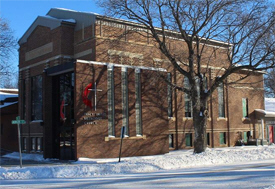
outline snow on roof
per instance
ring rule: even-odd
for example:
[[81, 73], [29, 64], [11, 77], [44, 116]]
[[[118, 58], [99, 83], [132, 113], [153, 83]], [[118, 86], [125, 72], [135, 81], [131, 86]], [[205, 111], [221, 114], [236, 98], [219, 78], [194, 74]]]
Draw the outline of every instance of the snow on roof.
[[[18, 94], [15, 93], [18, 93], [18, 89], [0, 89], [0, 100], [1, 104], [0, 105], [0, 109], [14, 104], [17, 103], [18, 103]], [[10, 98], [16, 98], [11, 100], [12, 101], [4, 102], [3, 104], [3, 100], [4, 101], [7, 99]]]
[[0, 91], [0, 101], [3, 101], [8, 98], [14, 97], [18, 97], [18, 94], [10, 93], [8, 93]]
[[0, 109], [5, 108], [3, 107], [7, 107], [12, 105], [18, 103], [18, 101], [10, 103], [4, 103], [4, 105], [0, 105]]
[[265, 109], [266, 111], [275, 112], [275, 98], [265, 98]]
[[74, 23], [75, 23], [77, 22], [73, 19], [62, 19], [62, 21]]
[[275, 117], [275, 112], [263, 110], [261, 109], [255, 109], [256, 114], [257, 112], [263, 115], [265, 116], [263, 117]]
[[12, 89], [0, 88], [0, 91], [11, 91], [18, 92], [18, 89]]
[[[62, 8], [61, 8], [56, 7], [51, 9], [55, 9], [65, 11], [77, 13], [84, 14], [82, 13], [86, 14], [99, 15], [98, 13], [90, 12], [82, 11], [78, 11], [70, 9]], [[51, 11], [50, 9], [49, 13]]]
[[96, 18], [97, 14], [90, 12], [82, 12], [68, 9], [58, 8], [51, 8], [47, 14], [46, 15], [59, 19], [64, 19], [62, 20], [69, 19], [73, 19], [76, 21], [75, 30], [76, 31], [80, 29], [82, 29], [82, 27], [86, 27], [94, 23], [95, 23]]

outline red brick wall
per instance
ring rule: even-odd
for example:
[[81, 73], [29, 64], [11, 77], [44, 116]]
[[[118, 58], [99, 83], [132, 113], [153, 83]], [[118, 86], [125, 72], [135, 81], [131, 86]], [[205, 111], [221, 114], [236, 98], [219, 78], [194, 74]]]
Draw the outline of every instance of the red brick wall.
[[[18, 115], [18, 105], [17, 103], [4, 108], [1, 108], [1, 115], [0, 119], [1, 127], [1, 149], [3, 149], [13, 151], [19, 151], [18, 144], [18, 132], [17, 125], [11, 124], [11, 121], [16, 119], [16, 118]], [[15, 113], [10, 113], [13, 112]]]
[[[118, 157], [120, 138], [120, 132], [122, 124], [121, 78], [121, 67], [114, 67], [115, 83], [115, 138], [108, 138], [108, 121], [106, 116], [105, 119], [94, 121], [97, 123], [92, 125], [88, 124], [84, 124], [84, 118], [86, 113], [92, 114], [99, 113], [104, 113], [108, 114], [107, 97], [107, 67], [99, 65], [90, 65], [77, 63], [76, 70], [76, 114], [77, 158], [82, 157], [90, 157], [94, 158], [107, 157]], [[153, 76], [157, 76], [156, 72], [143, 70], [141, 79], [143, 84], [142, 91], [142, 115], [143, 135], [147, 138], [136, 137], [135, 108], [135, 99], [134, 70], [130, 68], [128, 72], [129, 76], [129, 138], [125, 138], [123, 144], [122, 156], [129, 156], [148, 155], [166, 153], [168, 152], [168, 127], [166, 95], [167, 86], [164, 83]], [[98, 97], [97, 112], [85, 106], [82, 101], [82, 93], [84, 89], [90, 82], [94, 83], [96, 80], [97, 84], [97, 88], [103, 90], [102, 92], [98, 92]]]

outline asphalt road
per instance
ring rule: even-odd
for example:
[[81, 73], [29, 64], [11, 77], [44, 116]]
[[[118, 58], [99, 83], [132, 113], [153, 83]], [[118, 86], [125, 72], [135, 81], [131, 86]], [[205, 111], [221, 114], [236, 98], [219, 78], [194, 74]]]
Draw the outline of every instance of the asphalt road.
[[267, 188], [273, 185], [275, 188], [275, 165], [272, 163], [262, 163], [258, 164], [251, 164], [242, 166], [238, 165], [221, 166], [198, 169], [198, 168], [184, 169], [146, 173], [115, 175], [103, 176], [84, 178], [73, 178], [28, 180], [2, 180], [0, 188], [75, 188], [151, 188], [204, 188], [224, 188]]

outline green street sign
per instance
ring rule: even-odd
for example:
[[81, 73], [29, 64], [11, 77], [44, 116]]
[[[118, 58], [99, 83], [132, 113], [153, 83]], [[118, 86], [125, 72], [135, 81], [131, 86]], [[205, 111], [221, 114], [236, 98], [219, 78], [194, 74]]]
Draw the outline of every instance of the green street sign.
[[20, 120], [20, 116], [18, 116], [17, 115], [16, 120], [12, 120], [12, 124], [26, 124], [26, 121], [24, 120]]
[[12, 120], [12, 124], [26, 124], [26, 121], [24, 120]]
[[18, 116], [17, 115], [16, 120], [12, 120], [12, 124], [17, 124], [18, 132], [18, 140], [19, 146], [18, 144], [19, 148], [20, 160], [20, 168], [22, 168], [22, 160], [21, 145], [21, 137], [20, 133], [21, 135], [20, 128], [20, 124], [26, 124], [26, 121], [24, 120], [20, 120], [20, 116]]

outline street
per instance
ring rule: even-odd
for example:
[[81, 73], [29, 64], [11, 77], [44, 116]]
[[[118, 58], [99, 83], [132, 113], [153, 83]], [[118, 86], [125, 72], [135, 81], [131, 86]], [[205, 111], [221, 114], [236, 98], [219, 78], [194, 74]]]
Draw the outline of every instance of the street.
[[127, 174], [119, 175], [113, 175], [83, 178], [63, 178], [49, 179], [27, 180], [2, 180], [0, 188], [267, 188], [271, 186], [275, 187], [275, 164], [269, 161], [270, 162], [255, 164], [232, 165], [197, 168], [189, 168], [177, 170], [173, 170], [148, 173]]

